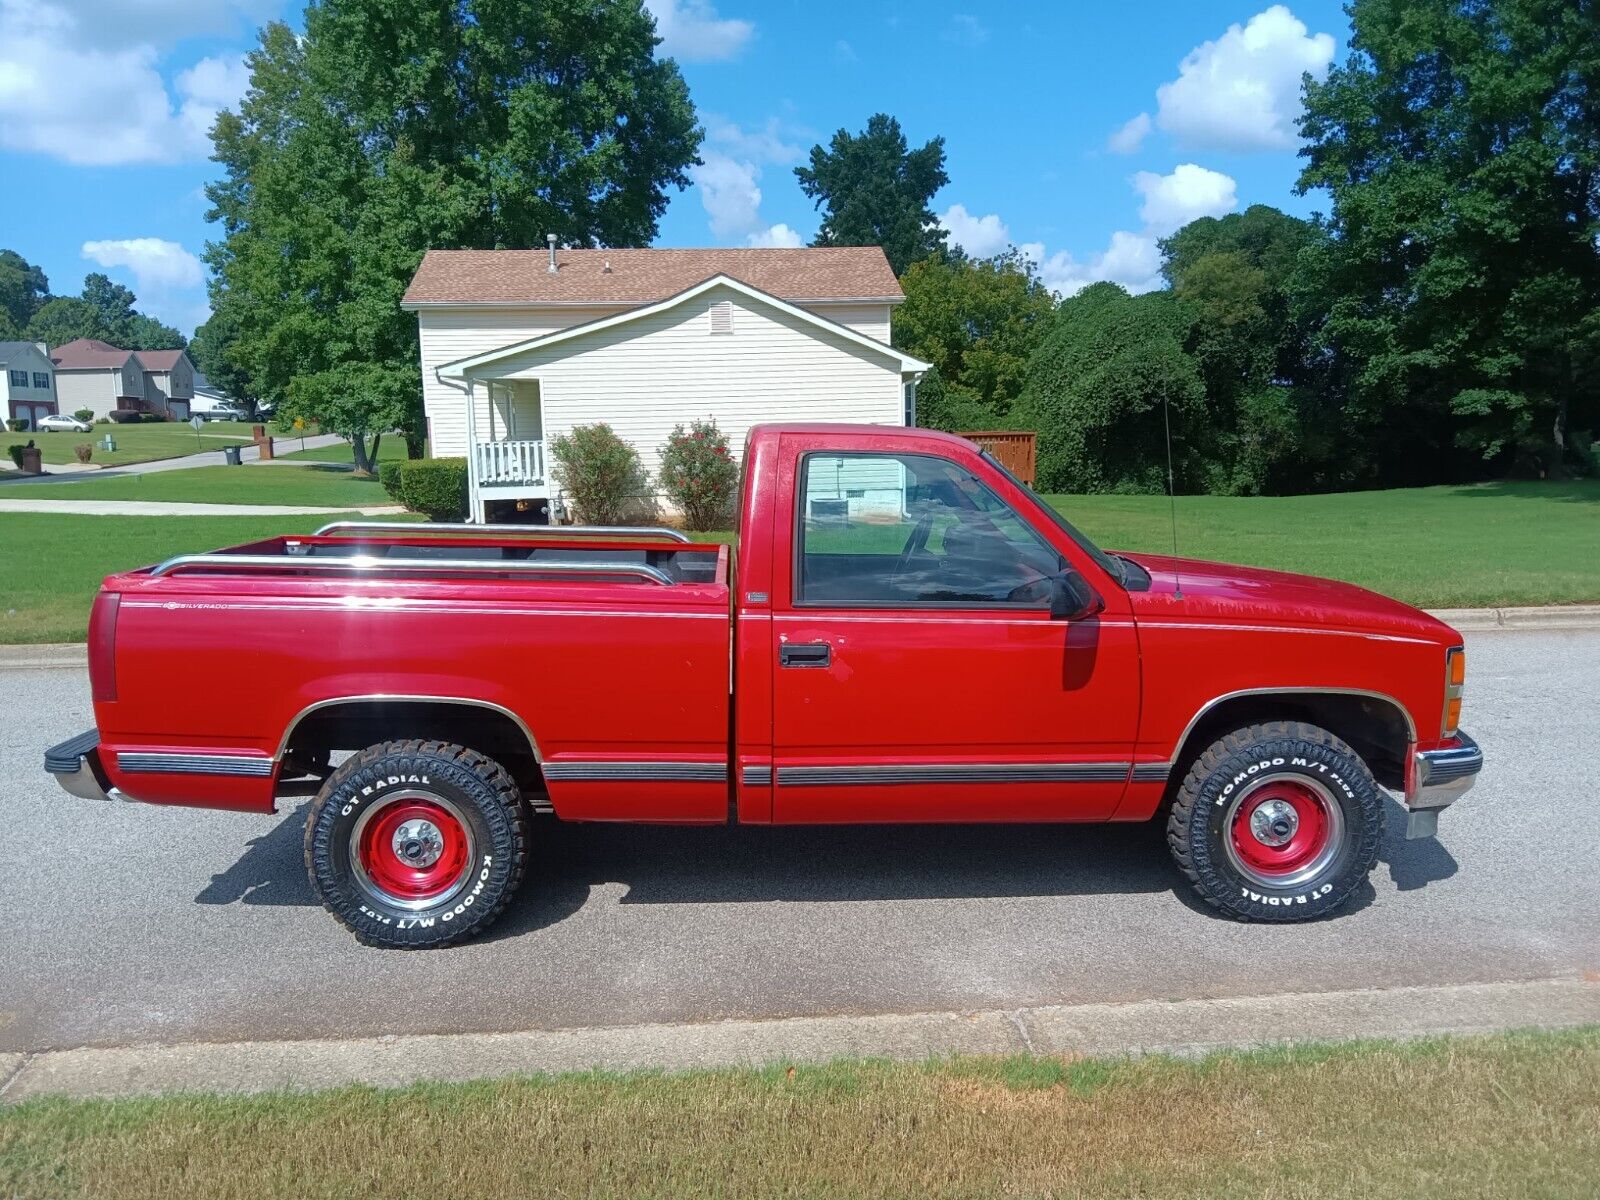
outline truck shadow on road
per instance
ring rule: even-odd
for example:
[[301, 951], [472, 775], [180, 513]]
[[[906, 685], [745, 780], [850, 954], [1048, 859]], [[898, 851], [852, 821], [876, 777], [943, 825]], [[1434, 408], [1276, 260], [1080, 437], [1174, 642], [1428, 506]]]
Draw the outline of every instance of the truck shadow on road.
[[[622, 904], [730, 904], [772, 902], [831, 902], [1170, 893], [1198, 913], [1214, 913], [1194, 896], [1166, 853], [1164, 829], [1158, 824], [766, 827], [693, 827], [565, 824], [544, 817], [535, 821], [526, 882], [521, 895], [487, 937], [517, 936], [558, 923], [586, 905], [593, 885], [619, 883], [627, 887]], [[248, 845], [243, 855], [195, 896], [200, 904], [317, 905], [306, 878], [302, 853], [304, 805]], [[1414, 890], [1456, 874], [1457, 862], [1440, 842], [1404, 840], [1405, 814], [1398, 804], [1388, 801], [1388, 831], [1379, 854], [1398, 890]], [[1342, 913], [1364, 909], [1376, 893], [1364, 885]]]

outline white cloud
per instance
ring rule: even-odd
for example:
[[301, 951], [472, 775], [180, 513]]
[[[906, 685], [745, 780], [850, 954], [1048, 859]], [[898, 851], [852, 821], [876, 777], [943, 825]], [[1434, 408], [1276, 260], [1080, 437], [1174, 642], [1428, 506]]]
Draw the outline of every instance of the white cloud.
[[655, 21], [658, 36], [662, 39], [661, 53], [684, 62], [723, 61], [737, 57], [754, 35], [754, 25], [746, 20], [720, 17], [709, 0], [645, 0], [645, 6]]
[[833, 53], [833, 60], [836, 64], [843, 65], [857, 61], [858, 55], [851, 43], [847, 40], [840, 38], [835, 43]]
[[946, 232], [950, 241], [970, 256], [977, 258], [987, 258], [1003, 252], [1012, 244], [1009, 228], [997, 214], [978, 216], [968, 212], [964, 206], [958, 203], [952, 205], [946, 212], [938, 217], [938, 223]]
[[[1119, 230], [1112, 233], [1105, 249], [1081, 259], [1064, 250], [1048, 255], [1042, 242], [1017, 243], [1018, 252], [1036, 264], [1043, 284], [1061, 296], [1071, 296], [1094, 282], [1113, 281], [1135, 295], [1163, 287], [1159, 239], [1197, 217], [1222, 215], [1237, 207], [1236, 183], [1231, 177], [1193, 164], [1181, 164], [1169, 176], [1140, 171], [1129, 180], [1142, 199], [1140, 214], [1145, 226], [1139, 231]], [[1000, 252], [1011, 244], [1011, 230], [997, 213], [976, 217], [957, 203], [938, 219], [953, 241], [971, 254], [983, 256]]]
[[945, 40], [972, 47], [980, 45], [988, 41], [990, 33], [986, 25], [976, 16], [966, 13], [958, 13], [952, 16], [944, 34]]
[[1170, 233], [1193, 220], [1205, 216], [1217, 217], [1233, 210], [1238, 204], [1235, 181], [1227, 175], [1190, 163], [1179, 165], [1171, 174], [1163, 176], [1150, 172], [1138, 172], [1131, 179], [1134, 188], [1143, 198], [1140, 215], [1149, 230], [1162, 235]]
[[1123, 155], [1136, 153], [1151, 130], [1152, 124], [1150, 114], [1142, 112], [1128, 121], [1110, 136], [1107, 143], [1107, 148], [1111, 153]]
[[803, 238], [799, 233], [784, 223], [777, 223], [764, 230], [748, 236], [746, 244], [751, 247], [762, 248], [797, 248], [803, 245]]
[[764, 165], [788, 165], [802, 158], [802, 147], [786, 138], [780, 123], [775, 117], [759, 128], [746, 128], [713, 115], [706, 120], [706, 142], [701, 153], [702, 162], [688, 172], [698, 189], [713, 235], [725, 242], [739, 242], [752, 246], [799, 246], [802, 242], [801, 235], [785, 224], [768, 224], [760, 215], [762, 196], [760, 182]]
[[[162, 77], [157, 44], [132, 40], [97, 45], [104, 33], [85, 12], [35, 0], [0, 0], [0, 145], [11, 150], [37, 152], [80, 165], [111, 165], [140, 162], [171, 162], [207, 157], [211, 148], [206, 134], [219, 108], [237, 103], [248, 81], [242, 58], [205, 58], [177, 74], [170, 94]], [[181, 6], [166, 0], [161, 11]]]
[[1295, 122], [1301, 107], [1301, 76], [1306, 72], [1319, 81], [1325, 78], [1335, 50], [1334, 38], [1325, 32], [1309, 36], [1307, 26], [1282, 5], [1273, 5], [1250, 19], [1245, 26], [1231, 25], [1219, 39], [1201, 44], [1181, 62], [1178, 78], [1158, 88], [1158, 125], [1184, 144], [1230, 150], [1276, 150], [1294, 147], [1297, 137]]
[[136, 291], [181, 289], [197, 286], [203, 282], [204, 274], [199, 259], [176, 242], [152, 237], [99, 240], [82, 243], [81, 253], [84, 258], [108, 268], [125, 268], [134, 276]]

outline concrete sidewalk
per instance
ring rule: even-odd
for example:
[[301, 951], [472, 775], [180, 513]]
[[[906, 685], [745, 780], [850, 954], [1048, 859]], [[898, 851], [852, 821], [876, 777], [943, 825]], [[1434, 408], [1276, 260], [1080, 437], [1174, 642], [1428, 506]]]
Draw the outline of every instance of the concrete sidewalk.
[[395, 1088], [421, 1081], [460, 1081], [546, 1072], [751, 1066], [779, 1061], [822, 1062], [841, 1057], [884, 1057], [913, 1060], [949, 1054], [1087, 1056], [1158, 1053], [1192, 1056], [1218, 1049], [1366, 1038], [1402, 1038], [1530, 1027], [1559, 1028], [1600, 1022], [1600, 981], [1564, 979], [1214, 999], [1030, 1007], [1006, 1010], [795, 1018], [496, 1033], [393, 1036], [342, 1040], [212, 1043], [72, 1049], [0, 1056], [0, 1102], [14, 1103], [43, 1096], [102, 1097], [188, 1092], [249, 1093], [327, 1088], [350, 1084]]
[[0, 495], [0, 512], [46, 513], [102, 516], [273, 516], [277, 515], [358, 513], [369, 516], [400, 514], [406, 511], [401, 505], [342, 507], [181, 502], [86, 500], [7, 499]]

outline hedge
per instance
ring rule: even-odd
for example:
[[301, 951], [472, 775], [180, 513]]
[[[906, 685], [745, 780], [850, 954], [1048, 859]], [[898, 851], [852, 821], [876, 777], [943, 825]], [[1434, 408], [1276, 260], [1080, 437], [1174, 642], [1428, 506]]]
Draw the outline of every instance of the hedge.
[[468, 504], [468, 481], [467, 460], [463, 457], [408, 460], [395, 464], [400, 468], [396, 478], [400, 502], [413, 511], [424, 513], [433, 521], [460, 521], [466, 517]]
[[404, 498], [401, 492], [400, 472], [404, 463], [400, 461], [384, 461], [379, 464], [378, 471], [378, 478], [386, 494], [397, 503], [404, 504]]

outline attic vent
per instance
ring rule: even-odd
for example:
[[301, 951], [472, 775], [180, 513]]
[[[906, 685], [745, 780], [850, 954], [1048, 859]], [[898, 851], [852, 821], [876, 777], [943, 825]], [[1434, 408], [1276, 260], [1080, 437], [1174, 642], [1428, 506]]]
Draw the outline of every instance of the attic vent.
[[710, 305], [710, 333], [715, 334], [733, 334], [733, 304], [727, 300]]

